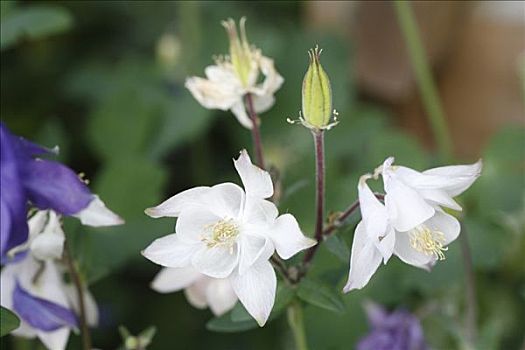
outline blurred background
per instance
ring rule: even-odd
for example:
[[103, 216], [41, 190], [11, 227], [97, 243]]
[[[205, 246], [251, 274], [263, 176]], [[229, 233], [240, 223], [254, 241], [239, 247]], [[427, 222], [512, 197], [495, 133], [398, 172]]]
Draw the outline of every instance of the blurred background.
[[[213, 316], [209, 311], [192, 309], [181, 293], [161, 295], [148, 288], [159, 268], [139, 254], [153, 239], [173, 231], [174, 220], [147, 218], [143, 210], [178, 192], [191, 187], [238, 180], [231, 161], [243, 147], [251, 150], [250, 132], [242, 128], [229, 112], [204, 110], [183, 86], [186, 76], [203, 74], [204, 67], [213, 63], [212, 56], [229, 52], [227, 37], [219, 21], [246, 16], [249, 40], [274, 60], [286, 83], [277, 93], [275, 106], [261, 116], [265, 155], [280, 180], [282, 195], [280, 211], [294, 213], [306, 234], [313, 231], [314, 166], [312, 138], [306, 129], [286, 123], [286, 117], [296, 118], [301, 107], [301, 83], [308, 63], [306, 51], [317, 43], [323, 50], [322, 63], [332, 81], [334, 107], [338, 109], [341, 123], [326, 135], [327, 173], [327, 209], [336, 213], [355, 200], [357, 179], [393, 154], [397, 162], [420, 170], [438, 165], [436, 151], [392, 4], [378, 1], [370, 2], [247, 2], [1, 1], [1, 118], [13, 132], [48, 146], [60, 145], [60, 159], [79, 172], [84, 172], [95, 190], [115, 212], [127, 219], [123, 227], [91, 230], [66, 219], [66, 233], [72, 237], [83, 274], [88, 281], [101, 309], [101, 326], [92, 332], [96, 348], [116, 350], [122, 343], [117, 328], [122, 324], [135, 334], [152, 325], [158, 330], [149, 349], [287, 349], [293, 346], [284, 315], [275, 319], [262, 329], [249, 329], [240, 333], [219, 332], [208, 322]], [[524, 2], [423, 2], [412, 4], [447, 117], [457, 159], [464, 163], [484, 159], [484, 174], [460, 200], [464, 207], [464, 227], [471, 245], [478, 292], [478, 349], [518, 349], [524, 345], [525, 302], [525, 11]], [[458, 349], [464, 336], [464, 274], [459, 241], [451, 245], [445, 261], [439, 263], [430, 274], [401, 263], [397, 258], [380, 269], [365, 289], [342, 296], [345, 311], [337, 314], [310, 305], [306, 309], [306, 327], [311, 349], [351, 349], [369, 330], [362, 305], [365, 300], [377, 301], [390, 309], [404, 307], [421, 318], [426, 338], [433, 349]], [[349, 249], [358, 214], [332, 243], [322, 246], [314, 264], [313, 275], [340, 290], [346, 279]], [[33, 342], [2, 337], [2, 349], [39, 349]], [[79, 348], [79, 336], [71, 336], [70, 349]]]

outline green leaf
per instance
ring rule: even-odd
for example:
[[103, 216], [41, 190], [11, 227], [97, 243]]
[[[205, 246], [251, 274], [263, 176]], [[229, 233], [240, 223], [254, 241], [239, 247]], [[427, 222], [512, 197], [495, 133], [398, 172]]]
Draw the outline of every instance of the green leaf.
[[232, 320], [230, 312], [226, 314], [216, 318], [214, 318], [207, 322], [206, 327], [208, 330], [218, 332], [238, 332], [253, 329], [258, 327], [257, 323], [253, 319], [248, 321], [243, 321], [237, 322]]
[[31, 39], [36, 39], [66, 31], [72, 26], [73, 19], [70, 13], [66, 10], [60, 7], [42, 6], [29, 6], [12, 9], [6, 15], [2, 17], [0, 24], [1, 30], [1, 35], [0, 46], [2, 50], [15, 44], [22, 39], [26, 38]]
[[14, 313], [7, 309], [3, 307], [1, 307], [0, 318], [0, 337], [4, 337], [3, 336], [18, 328], [20, 324], [20, 320], [19, 319]]
[[301, 283], [297, 291], [297, 296], [304, 301], [308, 303], [324, 309], [340, 313], [345, 313], [346, 310], [345, 305], [340, 295], [334, 290], [328, 286], [313, 280], [305, 278]]
[[342, 261], [346, 263], [349, 261], [350, 251], [345, 241], [338, 236], [334, 234], [324, 241], [325, 247]]

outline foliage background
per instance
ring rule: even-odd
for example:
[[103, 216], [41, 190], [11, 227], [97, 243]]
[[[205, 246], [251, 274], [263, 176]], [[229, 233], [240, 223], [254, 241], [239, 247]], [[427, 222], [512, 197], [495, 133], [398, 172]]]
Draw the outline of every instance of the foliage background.
[[[251, 148], [250, 134], [227, 112], [204, 110], [183, 87], [185, 76], [201, 74], [213, 55], [227, 52], [227, 38], [219, 23], [225, 18], [247, 16], [249, 39], [273, 59], [286, 82], [276, 96], [277, 104], [262, 116], [262, 134], [268, 160], [278, 170], [283, 192], [280, 211], [294, 213], [306, 233], [313, 230], [313, 148], [310, 134], [304, 128], [287, 125], [285, 117], [295, 117], [301, 105], [300, 89], [307, 62], [306, 50], [317, 42], [324, 49], [323, 64], [332, 80], [334, 105], [339, 111], [341, 124], [326, 135], [328, 210], [341, 210], [356, 198], [356, 185], [359, 175], [374, 168], [390, 155], [395, 155], [398, 163], [421, 169], [437, 165], [432, 148], [424, 148], [416, 136], [399, 127], [392, 106], [363, 93], [357, 85], [354, 58], [358, 48], [340, 33], [315, 29], [305, 19], [305, 3], [291, 2], [19, 2], [2, 1], [1, 118], [14, 132], [49, 146], [60, 145], [60, 159], [76, 170], [85, 172], [94, 190], [127, 221], [123, 227], [94, 230], [79, 226], [74, 220], [66, 221], [67, 234], [71, 236], [83, 271], [99, 303], [102, 318], [100, 327], [93, 332], [95, 347], [114, 350], [122, 344], [116, 327], [123, 324], [135, 334], [153, 324], [158, 330], [150, 349], [180, 348], [185, 349], [245, 349], [292, 348], [285, 317], [270, 322], [266, 327], [234, 334], [209, 331], [204, 325], [212, 316], [209, 311], [197, 311], [187, 304], [182, 293], [160, 295], [147, 286], [159, 268], [138, 254], [152, 240], [173, 230], [174, 221], [148, 218], [142, 210], [188, 187], [238, 180], [231, 161], [241, 148]], [[461, 200], [465, 208], [464, 227], [470, 238], [479, 296], [479, 349], [515, 349], [522, 343], [525, 320], [525, 222], [525, 134], [522, 121], [499, 129], [483, 149], [462, 161], [474, 161], [482, 155], [485, 166], [483, 176]], [[343, 296], [344, 312], [338, 314], [310, 305], [306, 309], [306, 326], [311, 349], [350, 349], [369, 329], [361, 306], [364, 300], [374, 300], [391, 308], [405, 307], [422, 317], [427, 340], [436, 350], [461, 347], [464, 304], [464, 281], [459, 242], [452, 244], [445, 260], [429, 274], [393, 260], [388, 266], [382, 267], [365, 289]], [[354, 216], [347, 228], [337, 234], [341, 239], [322, 246], [312, 274], [337, 293], [345, 282], [352, 231], [359, 218]], [[2, 349], [32, 349], [32, 343], [2, 337]], [[71, 337], [70, 349], [79, 348], [79, 338]]]

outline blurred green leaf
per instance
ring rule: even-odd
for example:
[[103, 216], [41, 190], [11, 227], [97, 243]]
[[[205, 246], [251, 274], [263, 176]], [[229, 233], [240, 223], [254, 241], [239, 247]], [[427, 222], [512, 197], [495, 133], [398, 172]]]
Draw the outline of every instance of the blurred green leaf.
[[335, 290], [328, 286], [305, 277], [302, 282], [301, 282], [297, 291], [297, 296], [304, 301], [308, 303], [324, 309], [340, 313], [346, 313], [345, 305], [340, 295]]
[[350, 251], [345, 241], [340, 238], [337, 234], [332, 234], [329, 238], [324, 241], [324, 246], [332, 253], [336, 256], [342, 261], [346, 263], [349, 261]]
[[1, 34], [0, 46], [2, 50], [11, 46], [17, 42], [25, 38], [30, 39], [37, 39], [54, 34], [60, 33], [69, 29], [73, 23], [73, 18], [69, 12], [63, 8], [51, 6], [26, 6], [12, 9], [2, 17], [0, 22]]
[[19, 319], [14, 313], [7, 309], [3, 307], [1, 307], [0, 314], [0, 337], [4, 337], [3, 336], [18, 328], [20, 324], [20, 320]]
[[232, 320], [230, 312], [226, 314], [212, 319], [206, 323], [206, 328], [211, 331], [220, 332], [238, 332], [253, 329], [258, 327], [257, 323], [253, 319], [248, 321], [241, 321], [237, 322]]

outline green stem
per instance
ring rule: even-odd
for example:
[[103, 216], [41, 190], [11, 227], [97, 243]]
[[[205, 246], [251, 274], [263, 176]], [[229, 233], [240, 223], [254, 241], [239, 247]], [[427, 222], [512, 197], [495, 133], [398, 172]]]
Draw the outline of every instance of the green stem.
[[292, 331], [292, 332], [296, 346], [296, 350], [308, 350], [307, 340], [306, 337], [304, 323], [302, 305], [297, 301], [293, 301], [288, 307], [287, 311], [288, 323]]
[[[395, 7], [398, 19], [407, 47], [409, 55], [415, 74], [418, 86], [426, 113], [429, 119], [434, 138], [437, 143], [440, 157], [444, 160], [449, 161], [453, 159], [453, 144], [447, 127], [447, 123], [440, 100], [420, 37], [418, 28], [411, 8], [409, 2], [401, 0], [395, 0]], [[459, 238], [461, 243], [463, 263], [466, 275], [465, 282], [466, 302], [467, 306], [466, 315], [466, 337], [470, 344], [474, 343], [477, 333], [477, 298], [474, 271], [472, 265], [472, 261], [468, 239], [467, 232], [463, 232]]]
[[433, 134], [442, 158], [447, 160], [451, 158], [452, 154], [452, 141], [447, 126], [447, 124], [437, 91], [422, 43], [417, 25], [412, 10], [408, 1], [397, 0], [394, 2], [399, 24], [407, 46], [408, 52], [414, 71], [420, 93], [426, 113], [430, 123]]

